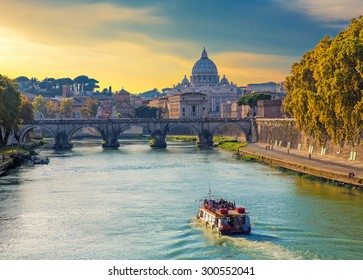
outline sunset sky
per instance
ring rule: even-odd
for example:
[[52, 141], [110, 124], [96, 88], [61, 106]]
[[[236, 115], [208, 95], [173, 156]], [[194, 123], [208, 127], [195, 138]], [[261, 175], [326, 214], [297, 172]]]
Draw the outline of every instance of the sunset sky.
[[47, 77], [61, 78], [66, 77], [74, 78], [79, 75], [84, 74], [99, 80], [101, 89], [110, 85], [116, 90], [123, 88], [133, 93], [139, 93], [155, 87], [161, 89], [179, 83], [185, 75], [189, 78], [193, 64], [199, 59], [204, 46], [208, 52], [209, 58], [215, 62], [220, 76], [226, 75], [229, 80], [242, 86], [248, 83], [274, 81], [283, 81], [290, 71], [292, 63], [297, 62], [306, 51], [312, 48], [326, 35], [334, 36], [348, 26], [351, 18], [356, 17], [363, 13], [363, 0], [172, 0], [97, 0], [0, 0], [0, 74], [15, 78], [21, 75], [43, 79]]

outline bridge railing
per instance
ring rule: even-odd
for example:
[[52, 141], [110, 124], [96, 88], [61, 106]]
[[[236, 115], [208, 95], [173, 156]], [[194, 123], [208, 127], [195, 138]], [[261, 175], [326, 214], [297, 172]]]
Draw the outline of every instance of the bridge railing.
[[156, 122], [160, 123], [173, 122], [173, 123], [178, 122], [184, 123], [197, 122], [227, 122], [250, 121], [250, 118], [203, 118], [179, 119], [143, 118], [123, 118], [117, 119], [89, 118], [85, 119], [69, 118], [57, 118], [51, 119], [47, 118], [49, 119], [35, 120], [21, 123], [25, 125], [28, 124], [40, 124], [45, 123], [49, 124], [66, 123], [91, 123], [89, 122], [96, 123], [136, 123], [140, 122], [145, 123]]

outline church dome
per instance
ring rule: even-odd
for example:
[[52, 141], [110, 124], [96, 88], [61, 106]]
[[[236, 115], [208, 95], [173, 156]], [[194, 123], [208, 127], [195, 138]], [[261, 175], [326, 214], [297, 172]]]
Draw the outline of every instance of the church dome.
[[223, 77], [220, 82], [222, 85], [228, 85], [229, 84], [228, 80], [225, 76], [224, 74]]
[[219, 78], [217, 68], [214, 62], [208, 58], [208, 55], [204, 47], [201, 57], [194, 65], [192, 71], [191, 79], [190, 81], [191, 85], [196, 86], [209, 86], [218, 85], [219, 81]]
[[186, 76], [185, 74], [183, 81], [182, 79], [182, 83], [180, 83], [184, 86], [185, 86], [189, 85], [189, 81]]
[[205, 74], [213, 74], [217, 75], [218, 73], [217, 68], [214, 62], [208, 58], [207, 52], [206, 51], [204, 47], [202, 54], [202, 57], [195, 63], [192, 69], [192, 75]]

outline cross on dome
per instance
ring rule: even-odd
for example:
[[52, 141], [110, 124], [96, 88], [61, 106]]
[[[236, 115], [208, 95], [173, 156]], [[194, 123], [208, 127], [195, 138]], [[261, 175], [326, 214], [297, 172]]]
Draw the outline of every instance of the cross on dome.
[[208, 57], [207, 53], [204, 46], [202, 53], [202, 57]]

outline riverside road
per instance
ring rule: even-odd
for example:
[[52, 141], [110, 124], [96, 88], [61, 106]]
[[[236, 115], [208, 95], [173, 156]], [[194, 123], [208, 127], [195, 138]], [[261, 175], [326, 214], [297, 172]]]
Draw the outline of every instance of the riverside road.
[[[289, 149], [289, 152], [286, 147], [282, 147], [274, 146], [273, 149], [266, 149], [266, 144], [262, 143], [249, 143], [248, 145], [240, 150], [257, 155], [261, 155], [273, 159], [281, 160], [285, 162], [289, 162], [304, 166], [324, 172], [334, 173], [341, 178], [344, 178], [344, 180], [339, 180], [348, 183], [357, 183], [358, 179], [363, 177], [363, 163], [359, 161], [354, 161], [346, 159], [339, 158], [327, 155], [313, 154], [311, 155], [311, 159], [309, 159], [309, 153], [306, 151], [301, 151], [294, 149]], [[354, 172], [354, 178], [349, 178], [349, 172]]]

